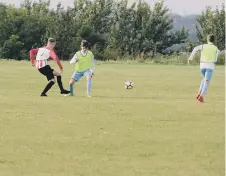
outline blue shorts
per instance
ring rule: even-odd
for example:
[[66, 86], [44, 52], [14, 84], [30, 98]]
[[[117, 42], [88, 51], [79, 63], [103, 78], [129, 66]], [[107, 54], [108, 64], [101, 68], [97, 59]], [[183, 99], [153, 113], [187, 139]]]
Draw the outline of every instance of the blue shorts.
[[90, 76], [91, 78], [92, 74], [92, 73], [90, 69], [87, 70], [82, 72], [79, 72], [75, 71], [72, 76], [71, 78], [75, 80], [77, 83], [80, 79], [81, 78], [84, 76]]
[[204, 68], [200, 70], [202, 71], [201, 72], [203, 76], [205, 79], [205, 80], [210, 81], [212, 77], [213, 73], [214, 70], [212, 69]]

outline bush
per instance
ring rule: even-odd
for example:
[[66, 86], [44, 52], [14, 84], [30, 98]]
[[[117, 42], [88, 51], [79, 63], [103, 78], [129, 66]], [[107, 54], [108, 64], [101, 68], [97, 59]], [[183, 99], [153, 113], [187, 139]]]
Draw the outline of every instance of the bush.
[[115, 49], [111, 49], [107, 47], [104, 51], [103, 56], [104, 60], [111, 60], [115, 61], [120, 59], [119, 55], [119, 51], [118, 51]]
[[94, 55], [96, 61], [97, 60], [103, 61], [104, 60], [103, 51], [100, 50], [97, 46], [98, 45], [95, 45], [90, 49]]
[[0, 49], [0, 57], [5, 58], [11, 58], [16, 60], [20, 60], [22, 59], [21, 56], [21, 51], [24, 45], [20, 40], [19, 42], [19, 37], [16, 35], [12, 35], [9, 39], [5, 41], [3, 45]]
[[222, 51], [219, 55], [218, 59], [216, 64], [219, 65], [224, 65], [225, 63], [225, 51]]

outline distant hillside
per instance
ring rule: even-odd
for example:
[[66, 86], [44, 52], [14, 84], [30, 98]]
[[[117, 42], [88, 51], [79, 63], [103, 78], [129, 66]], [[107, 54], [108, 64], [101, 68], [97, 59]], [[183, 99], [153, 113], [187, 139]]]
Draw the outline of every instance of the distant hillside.
[[181, 29], [183, 25], [186, 29], [190, 30], [189, 31], [189, 39], [193, 41], [197, 41], [197, 38], [195, 30], [195, 26], [197, 23], [196, 18], [197, 20], [198, 15], [181, 16], [177, 14], [172, 14], [174, 21], [174, 25], [175, 29]]

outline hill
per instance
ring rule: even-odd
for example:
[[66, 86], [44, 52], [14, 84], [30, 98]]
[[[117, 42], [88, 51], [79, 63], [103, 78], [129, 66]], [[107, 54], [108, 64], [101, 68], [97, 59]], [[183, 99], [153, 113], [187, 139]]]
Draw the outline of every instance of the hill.
[[174, 22], [174, 27], [175, 31], [177, 29], [183, 28], [181, 27], [183, 26], [187, 29], [189, 30], [189, 39], [193, 41], [197, 41], [197, 38], [195, 30], [195, 26], [197, 23], [196, 18], [197, 20], [198, 15], [193, 15], [183, 16], [176, 14], [172, 14]]

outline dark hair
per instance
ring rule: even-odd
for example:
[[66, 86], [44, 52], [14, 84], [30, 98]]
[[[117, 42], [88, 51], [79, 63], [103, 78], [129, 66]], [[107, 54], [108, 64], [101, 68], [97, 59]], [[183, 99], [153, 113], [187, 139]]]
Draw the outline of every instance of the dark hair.
[[82, 40], [81, 44], [81, 48], [82, 47], [88, 48], [89, 44], [87, 40]]
[[48, 42], [52, 43], [56, 43], [56, 40], [54, 38], [50, 38], [49, 37]]
[[207, 40], [212, 43], [215, 41], [215, 36], [213, 34], [209, 34], [211, 35], [208, 35]]

